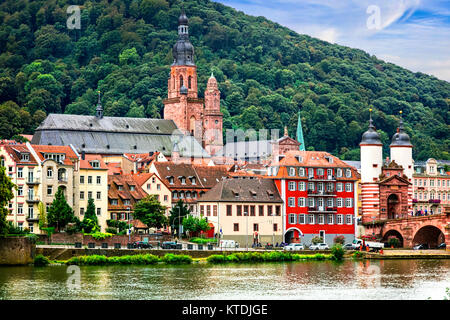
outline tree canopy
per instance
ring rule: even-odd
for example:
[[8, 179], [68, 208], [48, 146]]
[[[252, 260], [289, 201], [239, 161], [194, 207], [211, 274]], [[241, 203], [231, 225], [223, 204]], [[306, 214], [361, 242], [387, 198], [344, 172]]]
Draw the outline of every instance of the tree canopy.
[[224, 130], [233, 128], [280, 129], [287, 125], [291, 137], [295, 137], [298, 110], [300, 110], [306, 148], [327, 151], [344, 159], [359, 160], [358, 144], [368, 125], [369, 107], [374, 109], [373, 116], [374, 124], [380, 132], [390, 138], [395, 133], [399, 111], [403, 111], [406, 132], [411, 136], [415, 160], [425, 160], [429, 157], [449, 159], [450, 128], [449, 124], [450, 83], [419, 72], [414, 73], [391, 63], [387, 63], [363, 51], [330, 43], [295, 32], [261, 17], [250, 16], [222, 4], [208, 0], [135, 0], [120, 1], [94, 0], [75, 0], [81, 11], [81, 29], [68, 30], [66, 8], [74, 1], [62, 0], [5, 0], [0, 5], [0, 138], [9, 138], [18, 134], [31, 134], [48, 113], [67, 113], [91, 115], [95, 113], [96, 91], [101, 90], [105, 116], [162, 117], [162, 100], [167, 97], [167, 78], [172, 60], [171, 49], [177, 38], [177, 24], [182, 2], [189, 19], [190, 39], [195, 48], [200, 98], [202, 97], [209, 75], [213, 71], [221, 91], [221, 108], [224, 115]]
[[161, 228], [167, 225], [168, 221], [165, 213], [166, 207], [162, 205], [157, 199], [155, 195], [148, 195], [135, 204], [133, 214], [134, 218], [139, 220], [146, 224], [150, 228]]

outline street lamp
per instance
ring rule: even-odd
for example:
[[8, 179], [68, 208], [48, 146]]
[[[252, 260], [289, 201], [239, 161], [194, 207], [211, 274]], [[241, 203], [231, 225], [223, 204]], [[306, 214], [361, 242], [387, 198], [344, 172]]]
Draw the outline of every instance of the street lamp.
[[247, 217], [246, 220], [246, 251], [248, 251], [248, 216], [248, 212], [244, 212], [244, 216], [246, 216]]
[[129, 240], [129, 244], [131, 241], [131, 235], [130, 220], [130, 207], [127, 207], [128, 215], [128, 228]]

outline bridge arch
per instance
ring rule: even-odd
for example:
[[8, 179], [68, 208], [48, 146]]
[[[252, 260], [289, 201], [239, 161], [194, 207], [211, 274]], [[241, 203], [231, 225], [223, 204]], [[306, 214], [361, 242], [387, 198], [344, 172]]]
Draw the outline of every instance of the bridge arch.
[[394, 237], [398, 239], [399, 241], [399, 247], [403, 247], [404, 245], [404, 240], [402, 235], [399, 231], [395, 229], [391, 229], [384, 233], [382, 240], [383, 243], [387, 243], [391, 237]]
[[427, 244], [431, 248], [436, 248], [440, 243], [445, 242], [445, 236], [443, 231], [439, 228], [435, 226], [431, 225], [425, 225], [418, 229], [415, 234], [413, 238], [412, 245], [414, 246], [418, 244]]
[[301, 236], [303, 236], [303, 234], [301, 230], [299, 228], [295, 227], [290, 227], [285, 231], [284, 238], [284, 242], [288, 243], [295, 242], [299, 242]]

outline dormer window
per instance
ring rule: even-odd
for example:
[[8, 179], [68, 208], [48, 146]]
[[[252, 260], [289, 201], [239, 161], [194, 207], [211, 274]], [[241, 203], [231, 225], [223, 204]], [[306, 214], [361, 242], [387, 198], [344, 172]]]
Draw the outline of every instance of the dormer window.
[[167, 176], [169, 177], [165, 177], [168, 179], [169, 183], [169, 184], [173, 185], [174, 183], [174, 178], [171, 176]]
[[192, 185], [196, 185], [196, 178], [192, 176], [191, 178], [190, 176], [190, 180]]
[[30, 157], [29, 159], [29, 154], [27, 153], [22, 153], [21, 156], [21, 161], [29, 161]]
[[123, 190], [123, 186], [122, 185], [118, 185], [117, 187], [119, 191], [122, 191]]
[[299, 168], [299, 176], [305, 176], [305, 168]]
[[296, 168], [291, 167], [289, 169], [289, 176], [295, 176], [295, 172], [296, 174], [295, 169]]
[[186, 178], [183, 176], [178, 177], [180, 180], [182, 185], [185, 185], [186, 183]]
[[346, 173], [345, 173], [347, 178], [350, 178], [352, 176], [351, 171], [350, 169], [346, 169]]
[[302, 156], [295, 156], [295, 158], [296, 158], [298, 162], [303, 162], [303, 160]]
[[337, 177], [342, 177], [342, 169], [340, 168], [338, 168], [336, 172], [337, 173]]
[[135, 186], [133, 185], [128, 186], [130, 187], [130, 191], [135, 191]]
[[95, 168], [99, 168], [100, 166], [100, 162], [97, 160], [93, 160], [95, 161], [91, 161], [89, 162], [92, 167]]

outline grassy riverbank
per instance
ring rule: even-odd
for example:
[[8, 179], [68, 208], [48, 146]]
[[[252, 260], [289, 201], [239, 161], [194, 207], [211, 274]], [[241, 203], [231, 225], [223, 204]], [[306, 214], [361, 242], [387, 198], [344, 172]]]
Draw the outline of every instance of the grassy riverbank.
[[224, 254], [212, 255], [205, 259], [207, 262], [216, 264], [221, 263], [234, 263], [257, 262], [273, 262], [290, 261], [313, 260], [330, 260], [335, 258], [332, 254], [324, 254], [304, 255], [295, 253], [274, 251], [272, 252], [245, 252], [228, 254]]

